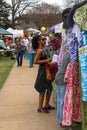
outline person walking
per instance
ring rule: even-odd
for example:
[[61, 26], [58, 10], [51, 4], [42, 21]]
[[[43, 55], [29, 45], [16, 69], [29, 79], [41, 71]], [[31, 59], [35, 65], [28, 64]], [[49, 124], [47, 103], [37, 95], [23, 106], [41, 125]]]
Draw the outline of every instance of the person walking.
[[28, 48], [30, 41], [28, 37], [27, 36], [26, 34], [23, 39], [24, 45], [25, 45], [24, 58], [28, 59]]
[[24, 50], [25, 46], [24, 48], [24, 42], [23, 44], [22, 38], [17, 38], [16, 41], [16, 48], [15, 46], [16, 54], [17, 64], [18, 68], [20, 66], [22, 66], [23, 58]]
[[34, 60], [36, 53], [36, 52], [32, 47], [32, 38], [34, 37], [30, 37], [30, 44], [28, 44], [28, 51], [29, 63], [29, 68], [33, 67]]
[[[32, 42], [32, 46], [35, 51], [36, 49], [36, 55], [34, 59], [34, 64], [39, 64], [38, 72], [37, 75], [35, 83], [35, 86], [34, 86], [36, 90], [37, 92], [38, 90], [39, 96], [39, 105], [37, 111], [41, 113], [49, 113], [49, 110], [55, 109], [55, 107], [53, 107], [49, 104], [52, 90], [52, 82], [47, 81], [46, 78], [46, 63], [50, 62], [52, 60], [49, 58], [47, 58], [47, 56], [44, 50], [44, 47], [46, 43], [46, 39], [45, 37], [41, 35], [36, 35], [38, 36], [33, 37]], [[44, 102], [44, 97], [45, 99], [45, 105], [43, 104]], [[46, 94], [46, 98], [45, 96]]]

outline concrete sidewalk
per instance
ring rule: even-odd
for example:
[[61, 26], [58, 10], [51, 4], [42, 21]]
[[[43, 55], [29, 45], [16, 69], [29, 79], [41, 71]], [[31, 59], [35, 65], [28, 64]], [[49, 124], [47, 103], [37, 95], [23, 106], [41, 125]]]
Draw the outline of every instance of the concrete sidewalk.
[[[28, 66], [28, 60], [24, 60], [23, 63], [23, 67], [16, 67], [16, 63], [14, 66], [8, 77], [3, 87], [0, 91], [0, 130], [63, 130], [59, 125], [56, 116], [56, 110], [50, 111], [50, 113], [48, 114], [42, 114], [37, 112], [38, 102], [38, 94], [34, 88], [34, 83], [36, 76], [38, 67], [36, 64], [34, 67], [30, 68]], [[51, 104], [54, 105], [52, 98], [51, 100]]]

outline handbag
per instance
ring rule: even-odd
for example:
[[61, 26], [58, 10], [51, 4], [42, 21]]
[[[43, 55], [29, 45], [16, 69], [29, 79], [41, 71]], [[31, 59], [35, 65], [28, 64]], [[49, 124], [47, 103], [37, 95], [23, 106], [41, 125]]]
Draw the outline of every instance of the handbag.
[[50, 62], [46, 64], [46, 79], [49, 81], [53, 81], [55, 78], [55, 76], [58, 70], [58, 67], [57, 62]]

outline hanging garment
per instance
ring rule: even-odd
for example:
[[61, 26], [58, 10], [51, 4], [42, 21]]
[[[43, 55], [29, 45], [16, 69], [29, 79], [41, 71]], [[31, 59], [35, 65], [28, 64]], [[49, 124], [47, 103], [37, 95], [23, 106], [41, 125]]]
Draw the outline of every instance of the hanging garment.
[[74, 25], [71, 32], [70, 46], [70, 61], [78, 61], [78, 49], [80, 38], [80, 29], [78, 25], [76, 24], [74, 24]]
[[71, 29], [67, 29], [66, 31], [66, 28], [62, 34], [62, 43], [59, 55], [58, 60], [58, 67], [60, 68], [62, 64], [64, 53], [65, 52], [66, 52], [68, 48], [69, 50], [70, 43], [70, 39]]
[[79, 8], [77, 9], [76, 10], [73, 16], [73, 19], [76, 24], [78, 24], [81, 29], [87, 31], [87, 1], [86, 4], [85, 4]]
[[69, 79], [68, 80], [68, 83], [67, 84], [65, 98], [64, 103], [63, 118], [62, 125], [67, 126], [73, 125], [72, 124], [73, 121], [80, 122], [81, 122], [81, 104], [80, 99], [81, 101], [80, 92], [80, 88], [79, 73], [79, 66], [78, 62], [74, 61], [75, 62], [70, 62], [67, 67], [66, 73], [65, 74], [65, 78]]
[[78, 48], [78, 52], [79, 62], [80, 68], [81, 72], [80, 70], [81, 74], [81, 82], [82, 96], [82, 100], [87, 102], [87, 31], [81, 30], [80, 29], [80, 33], [78, 34], [80, 34], [78, 40], [79, 43]]
[[[87, 3], [87, 0], [83, 1], [77, 4], [74, 4], [74, 5], [71, 9], [68, 15], [68, 19], [67, 17], [69, 25], [71, 27], [73, 27], [73, 26], [75, 23], [73, 19], [73, 16], [76, 10]], [[82, 12], [81, 11], [81, 13], [82, 13]]]

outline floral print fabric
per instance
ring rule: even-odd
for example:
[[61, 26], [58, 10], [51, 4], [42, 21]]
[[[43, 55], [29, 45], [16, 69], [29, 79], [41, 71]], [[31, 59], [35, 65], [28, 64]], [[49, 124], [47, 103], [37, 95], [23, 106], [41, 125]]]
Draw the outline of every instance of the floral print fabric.
[[79, 49], [79, 57], [81, 72], [81, 80], [82, 94], [82, 100], [87, 102], [87, 45]]
[[81, 30], [80, 33], [80, 34], [79, 47], [80, 48], [86, 45], [87, 45], [87, 31], [85, 31]]
[[82, 94], [82, 100], [87, 102], [87, 31], [81, 31], [79, 47], [79, 60], [81, 71], [81, 80]]
[[66, 91], [64, 102], [63, 118], [62, 125], [67, 126], [68, 126], [72, 125], [72, 121], [82, 122], [81, 121], [81, 105], [80, 98], [81, 100], [80, 93], [80, 88], [79, 73], [79, 66], [77, 62], [76, 61], [74, 62], [70, 62], [67, 67], [66, 74], [65, 72], [65, 77], [63, 77], [68, 79], [68, 81]]
[[62, 40], [62, 43], [59, 55], [58, 60], [58, 67], [61, 67], [63, 58], [64, 48], [64, 42]]
[[70, 36], [71, 30], [69, 29], [66, 30], [66, 28], [62, 34], [62, 43], [59, 55], [58, 60], [58, 67], [60, 68], [62, 64], [64, 53], [65, 52], [68, 50], [69, 50], [70, 46]]
[[70, 50], [70, 61], [78, 61], [78, 45], [77, 36], [76, 38], [75, 33], [71, 33], [71, 37]]
[[74, 14], [73, 17], [74, 22], [79, 25], [81, 29], [87, 31], [87, 2], [86, 4], [77, 9]]

